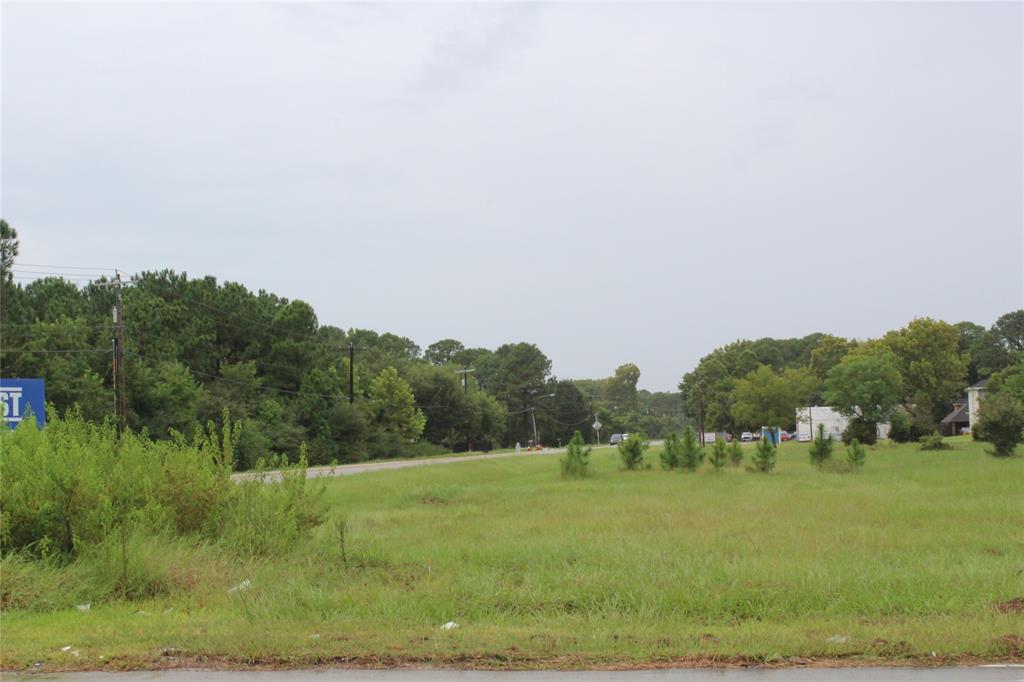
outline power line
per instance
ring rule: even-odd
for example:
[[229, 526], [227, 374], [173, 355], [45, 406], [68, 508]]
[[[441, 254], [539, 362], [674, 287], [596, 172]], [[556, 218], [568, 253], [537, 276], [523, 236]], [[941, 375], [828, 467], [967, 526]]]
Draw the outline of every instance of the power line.
[[0, 354], [7, 353], [61, 354], [88, 353], [113, 353], [112, 348], [104, 349], [91, 348], [87, 349], [4, 349], [0, 350]]
[[108, 270], [113, 271], [117, 268], [104, 266], [81, 266], [59, 265], [25, 263], [18, 261], [20, 262], [15, 263], [14, 267], [22, 266], [44, 268], [66, 270], [77, 270], [100, 271]]

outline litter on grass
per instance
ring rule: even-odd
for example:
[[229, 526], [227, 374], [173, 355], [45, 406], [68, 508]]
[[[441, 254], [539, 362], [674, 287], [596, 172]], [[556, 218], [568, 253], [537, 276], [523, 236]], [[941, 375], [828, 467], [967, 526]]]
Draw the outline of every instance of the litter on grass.
[[458, 628], [459, 626], [455, 621], [449, 621], [440, 627], [444, 630], [452, 630]]
[[251, 581], [247, 578], [237, 585], [229, 589], [227, 593], [232, 593], [243, 590], [248, 589], [251, 585]]

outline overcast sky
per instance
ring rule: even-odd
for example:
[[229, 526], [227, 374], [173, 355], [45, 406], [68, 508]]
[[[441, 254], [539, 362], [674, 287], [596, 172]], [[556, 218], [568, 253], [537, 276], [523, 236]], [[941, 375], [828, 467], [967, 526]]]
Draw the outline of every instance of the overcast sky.
[[424, 346], [447, 336], [486, 348], [521, 339], [539, 344], [560, 377], [601, 377], [626, 361], [640, 365], [642, 388], [672, 389], [703, 355], [734, 338], [791, 337], [821, 331], [864, 339], [924, 316], [989, 324], [1024, 300], [1021, 3], [679, 4], [20, 4], [2, 5], [2, 215], [20, 231], [23, 262], [139, 270], [167, 268], [234, 281], [312, 303], [322, 324], [396, 332]]

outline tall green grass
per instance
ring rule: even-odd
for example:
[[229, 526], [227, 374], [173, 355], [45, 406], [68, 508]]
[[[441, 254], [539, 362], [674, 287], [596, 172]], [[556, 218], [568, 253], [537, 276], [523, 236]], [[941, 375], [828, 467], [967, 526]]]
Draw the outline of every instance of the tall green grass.
[[[716, 472], [706, 465], [687, 477], [659, 470], [622, 471], [616, 450], [594, 450], [585, 480], [562, 479], [557, 457], [520, 457], [362, 474], [328, 481], [323, 499], [332, 518], [282, 552], [228, 551], [214, 535], [181, 535], [162, 552], [175, 565], [196, 569], [165, 593], [107, 600], [83, 614], [68, 600], [51, 596], [69, 584], [96, 586], [84, 560], [45, 566], [36, 584], [28, 578], [39, 562], [22, 557], [4, 562], [20, 586], [5, 598], [3, 663], [16, 666], [35, 659], [79, 666], [117, 659], [122, 664], [153, 664], [169, 646], [188, 655], [305, 663], [336, 659], [466, 661], [495, 665], [565, 660], [589, 662], [666, 660], [682, 656], [711, 657], [855, 656], [937, 660], [966, 655], [1003, 659], [1023, 655], [1012, 636], [1024, 637], [1024, 616], [1001, 606], [1024, 593], [1024, 458], [1000, 460], [985, 455], [983, 445], [954, 437], [952, 451], [936, 453], [887, 444], [869, 448], [865, 467], [851, 476], [812, 467], [805, 444], [782, 443], [770, 475], [733, 467]], [[72, 643], [83, 655], [69, 662], [59, 648]], [[448, 632], [439, 627], [451, 619], [461, 626]], [[249, 588], [230, 591], [248, 578]]]

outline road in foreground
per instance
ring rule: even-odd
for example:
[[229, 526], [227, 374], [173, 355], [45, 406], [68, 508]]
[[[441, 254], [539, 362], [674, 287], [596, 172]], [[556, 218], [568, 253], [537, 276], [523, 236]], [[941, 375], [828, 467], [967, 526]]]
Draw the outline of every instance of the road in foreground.
[[[840, 668], [712, 669], [680, 669], [624, 671], [471, 671], [440, 669], [365, 670], [325, 669], [286, 671], [207, 671], [175, 670], [152, 672], [106, 673], [101, 672], [54, 674], [45, 675], [45, 679], [69, 682], [238, 682], [250, 679], [265, 682], [440, 682], [451, 680], [462, 682], [611, 682], [616, 679], [636, 682], [779, 682], [793, 680], [797, 682], [851, 682], [865, 680], [873, 682], [948, 682], [967, 680], [985, 682], [1024, 682], [1024, 665], [932, 668], [884, 668], [878, 667]], [[41, 679], [39, 675], [11, 675], [10, 679]]]

